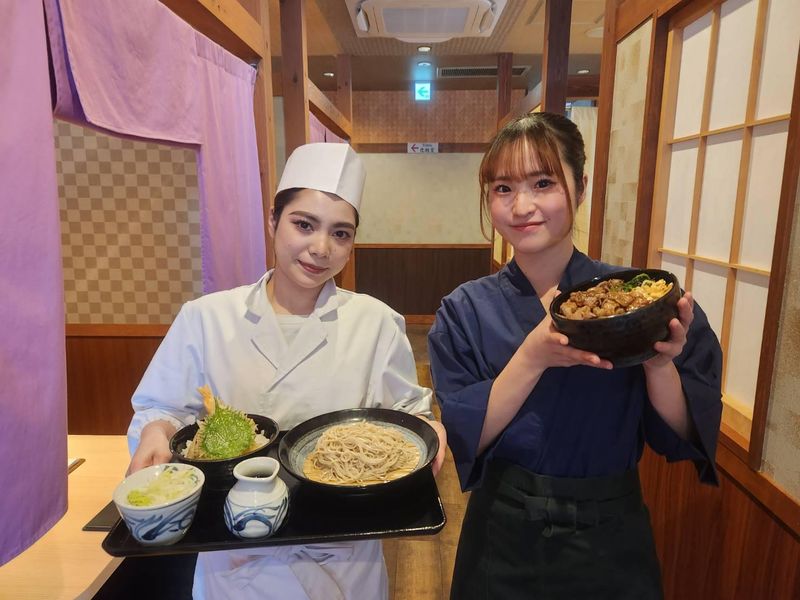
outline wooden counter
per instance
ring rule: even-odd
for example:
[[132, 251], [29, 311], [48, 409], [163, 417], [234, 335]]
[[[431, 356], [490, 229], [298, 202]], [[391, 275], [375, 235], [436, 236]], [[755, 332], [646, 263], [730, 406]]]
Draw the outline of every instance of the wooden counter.
[[100, 546], [107, 532], [83, 532], [82, 527], [107, 504], [116, 485], [122, 480], [129, 461], [129, 455], [125, 436], [94, 436], [70, 435], [68, 439], [68, 457], [86, 459], [68, 477], [68, 512], [42, 538], [24, 552], [0, 568], [0, 598], [24, 598], [28, 600], [50, 600], [82, 598], [91, 598], [123, 560], [109, 556]]

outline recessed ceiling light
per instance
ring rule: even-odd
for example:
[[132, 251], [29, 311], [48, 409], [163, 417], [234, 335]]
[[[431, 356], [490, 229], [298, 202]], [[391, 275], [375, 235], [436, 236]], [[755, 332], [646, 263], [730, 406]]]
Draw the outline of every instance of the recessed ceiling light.
[[419, 67], [430, 67], [432, 63], [428, 61], [421, 61], [417, 63]]
[[577, 74], [589, 74], [591, 70], [583, 68], [585, 69], [579, 69], [577, 72]]
[[423, 53], [429, 53], [431, 50], [431, 46], [422, 45], [424, 46], [420, 46], [417, 48], [418, 52]]
[[333, 76], [334, 78], [335, 74], [336, 73], [328, 71], [323, 73], [323, 76], [332, 78]]
[[587, 30], [585, 33], [586, 37], [593, 38], [602, 38], [604, 33], [604, 26], [598, 26]]

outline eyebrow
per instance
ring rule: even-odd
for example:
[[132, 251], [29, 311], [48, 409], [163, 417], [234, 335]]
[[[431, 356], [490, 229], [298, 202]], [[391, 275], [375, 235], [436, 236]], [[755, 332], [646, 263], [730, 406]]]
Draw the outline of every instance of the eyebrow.
[[[292, 211], [289, 215], [294, 215], [301, 216], [314, 223], [315, 224], [320, 224], [321, 222], [319, 218], [312, 214], [307, 212], [297, 210], [299, 211]], [[349, 222], [343, 221], [334, 223], [333, 222], [332, 228], [346, 228], [355, 231], [356, 228], [354, 224]]]
[[[526, 178], [531, 178], [543, 176], [552, 176], [552, 174], [544, 171], [533, 171], [526, 173]], [[501, 174], [503, 175], [496, 176], [492, 181], [508, 181], [513, 179], [511, 175]]]

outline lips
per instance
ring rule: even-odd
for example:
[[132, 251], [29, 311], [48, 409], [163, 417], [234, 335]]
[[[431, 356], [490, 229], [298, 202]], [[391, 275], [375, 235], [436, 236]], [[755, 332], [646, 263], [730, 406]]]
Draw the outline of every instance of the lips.
[[530, 223], [525, 223], [517, 225], [512, 225], [512, 229], [522, 232], [528, 232], [533, 231], [539, 228], [544, 225], [544, 222], [528, 222]]
[[302, 261], [297, 261], [303, 269], [311, 274], [315, 275], [319, 275], [325, 272], [328, 269], [323, 267], [318, 267]]

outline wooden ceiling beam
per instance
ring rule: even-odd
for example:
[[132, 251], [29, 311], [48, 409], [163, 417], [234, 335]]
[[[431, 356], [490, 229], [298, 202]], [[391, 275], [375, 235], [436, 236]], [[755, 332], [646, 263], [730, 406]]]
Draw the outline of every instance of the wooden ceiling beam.
[[328, 97], [309, 79], [307, 82], [307, 90], [309, 106], [310, 111], [331, 131], [340, 137], [350, 140], [352, 137], [352, 124]]
[[511, 108], [512, 84], [513, 53], [498, 53], [497, 58], [497, 119], [498, 123], [509, 113]]
[[258, 21], [236, 0], [159, 0], [166, 6], [195, 29], [208, 37], [236, 56], [250, 63], [256, 62], [265, 56], [264, 40], [266, 35]]
[[545, 9], [545, 41], [542, 58], [542, 107], [543, 111], [561, 114], [565, 113], [565, 107], [567, 95], [567, 73], [569, 52], [572, 0], [546, 0]]
[[308, 80], [307, 63], [307, 41], [305, 15], [305, 0], [280, 0], [281, 46], [282, 62], [281, 66], [286, 156], [290, 155], [294, 149], [310, 141]]
[[339, 54], [336, 58], [336, 73], [337, 87], [336, 104], [341, 112], [347, 120], [352, 120], [352, 63], [350, 54]]

